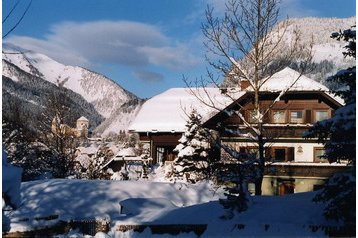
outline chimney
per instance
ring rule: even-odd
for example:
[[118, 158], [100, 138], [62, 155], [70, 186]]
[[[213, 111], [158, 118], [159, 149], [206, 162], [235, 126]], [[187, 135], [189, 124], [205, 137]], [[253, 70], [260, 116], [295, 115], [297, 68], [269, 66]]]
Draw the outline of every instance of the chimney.
[[249, 81], [246, 79], [241, 79], [240, 82], [240, 86], [241, 90], [244, 90], [248, 88], [249, 86], [250, 88], [250, 84]]
[[221, 94], [223, 94], [227, 93], [228, 89], [227, 91], [227, 88], [222, 88], [224, 87], [220, 88]]

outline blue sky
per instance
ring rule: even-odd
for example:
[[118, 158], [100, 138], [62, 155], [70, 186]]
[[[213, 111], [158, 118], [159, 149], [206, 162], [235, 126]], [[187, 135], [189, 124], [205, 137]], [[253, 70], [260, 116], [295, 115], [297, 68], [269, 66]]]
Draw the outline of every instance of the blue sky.
[[[33, 0], [31, 7], [24, 19], [16, 29], [5, 41], [16, 44], [28, 49], [43, 53], [64, 64], [82, 66], [105, 75], [117, 82], [121, 86], [142, 98], [150, 97], [162, 92], [171, 87], [186, 87], [182, 79], [184, 75], [190, 79], [194, 79], [204, 75], [206, 64], [204, 58], [205, 50], [202, 44], [203, 39], [200, 28], [204, 18], [204, 11], [207, 4], [213, 5], [219, 14], [223, 9], [223, 0], [70, 0]], [[341, 18], [355, 16], [356, 12], [355, 0], [282, 0], [281, 11], [281, 16], [298, 17], [314, 16], [319, 17], [336, 17]], [[15, 1], [11, 0], [3, 0], [3, 17], [9, 12]], [[13, 17], [17, 16], [30, 0], [21, 0]], [[8, 20], [3, 26], [3, 33], [17, 19], [13, 18]]]

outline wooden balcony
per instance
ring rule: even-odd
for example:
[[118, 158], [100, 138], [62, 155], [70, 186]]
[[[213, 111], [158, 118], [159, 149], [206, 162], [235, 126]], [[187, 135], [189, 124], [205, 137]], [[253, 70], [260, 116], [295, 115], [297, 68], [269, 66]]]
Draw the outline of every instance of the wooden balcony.
[[351, 167], [344, 164], [340, 164], [318, 163], [294, 163], [290, 162], [286, 163], [276, 163], [268, 164], [265, 168], [265, 176], [289, 177], [301, 177], [324, 178], [328, 178], [333, 174], [337, 172], [341, 172]]

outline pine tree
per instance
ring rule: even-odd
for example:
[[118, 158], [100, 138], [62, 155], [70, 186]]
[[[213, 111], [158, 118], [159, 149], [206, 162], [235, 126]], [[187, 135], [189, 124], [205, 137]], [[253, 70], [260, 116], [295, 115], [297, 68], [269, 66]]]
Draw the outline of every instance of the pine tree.
[[[356, 80], [355, 82], [356, 74], [356, 67], [355, 66], [341, 70], [335, 75], [327, 79], [328, 82], [334, 82], [341, 86], [333, 91], [331, 92], [344, 99], [345, 106], [337, 110], [332, 118], [316, 123], [313, 129], [311, 129], [307, 136], [318, 137], [320, 142], [324, 142], [326, 151], [325, 156], [330, 162], [340, 162], [341, 160], [345, 160], [355, 165], [356, 148], [355, 118], [356, 99]], [[353, 57], [355, 58], [355, 29], [349, 29], [342, 32], [332, 34], [332, 38], [336, 38], [339, 40], [344, 40], [349, 43], [346, 47], [347, 51], [342, 53], [346, 56]]]
[[56, 158], [47, 147], [46, 145], [33, 139], [31, 133], [25, 126], [18, 122], [14, 121], [10, 121], [4, 117], [3, 122], [3, 131], [2, 129], [3, 143], [4, 147], [8, 155], [7, 158], [7, 162], [13, 165], [23, 168], [22, 181], [27, 181], [39, 178], [45, 176], [54, 175], [56, 170], [56, 163], [55, 165]]
[[186, 125], [186, 129], [183, 135], [179, 140], [180, 144], [177, 145], [174, 151], [178, 152], [178, 157], [174, 161], [174, 175], [181, 178], [185, 177], [187, 181], [196, 182], [203, 179], [207, 179], [210, 175], [210, 159], [209, 155], [210, 145], [209, 139], [207, 135], [208, 132], [203, 129], [201, 125], [201, 116], [194, 109], [190, 114]]
[[[328, 79], [328, 81], [334, 81], [340, 84], [340, 88], [331, 92], [344, 99], [345, 105], [341, 108], [337, 110], [332, 118], [319, 122], [307, 133], [306, 137], [317, 137], [319, 141], [325, 145], [325, 157], [331, 162], [339, 162], [346, 161], [353, 166], [345, 172], [336, 174], [330, 178], [322, 190], [314, 199], [314, 201], [326, 203], [324, 215], [329, 219], [341, 220], [345, 223], [348, 233], [340, 234], [346, 236], [350, 236], [355, 234], [355, 199], [356, 189], [355, 180], [356, 152], [356, 128], [355, 124], [356, 120], [356, 67], [354, 66], [340, 71], [335, 75]], [[343, 40], [349, 42], [346, 47], [347, 51], [342, 53], [346, 56], [356, 58], [356, 32], [355, 26], [351, 29], [345, 30], [338, 33], [333, 33], [331, 37], [339, 40]]]

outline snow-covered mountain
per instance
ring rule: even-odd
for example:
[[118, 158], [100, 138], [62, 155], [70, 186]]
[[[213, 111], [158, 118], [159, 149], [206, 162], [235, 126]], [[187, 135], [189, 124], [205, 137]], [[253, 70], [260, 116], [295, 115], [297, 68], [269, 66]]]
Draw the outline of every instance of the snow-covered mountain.
[[333, 61], [337, 66], [341, 66], [345, 67], [353, 61], [348, 58], [344, 58], [342, 54], [343, 47], [346, 43], [342, 41], [338, 41], [330, 37], [333, 32], [337, 32], [340, 30], [344, 30], [349, 28], [355, 24], [355, 17], [345, 18], [322, 18], [308, 17], [306, 18], [294, 18], [290, 20], [291, 23], [288, 29], [287, 33], [288, 35], [293, 34], [294, 29], [298, 28], [302, 35], [302, 42], [307, 43], [311, 41], [313, 36], [313, 61], [317, 63], [325, 60], [329, 61]]
[[[79, 95], [84, 101], [88, 102], [103, 119], [92, 121], [92, 126], [95, 126], [94, 132], [99, 134], [106, 135], [112, 132], [117, 133], [121, 130], [126, 130], [129, 124], [137, 113], [143, 101], [133, 94], [127, 91], [111, 80], [104, 76], [81, 67], [64, 65], [44, 55], [35, 52], [25, 51], [20, 52], [14, 47], [6, 45], [3, 52], [3, 75], [15, 83], [25, 82], [30, 77], [38, 80], [42, 79], [56, 87], [61, 86], [70, 90]], [[14, 90], [11, 95], [17, 94], [20, 97], [21, 92]], [[7, 91], [7, 83], [2, 91]], [[34, 87], [44, 84], [37, 83]]]
[[[347, 42], [335, 40], [330, 37], [332, 33], [342, 30], [348, 29], [355, 24], [355, 17], [338, 19], [340, 18], [326, 18], [308, 17], [306, 18], [295, 18], [289, 19], [289, 24], [284, 34], [284, 44], [290, 44], [296, 31], [300, 32], [300, 44], [305, 45], [313, 44], [312, 52], [313, 56], [312, 61], [314, 66], [312, 71], [305, 76], [307, 76], [326, 85], [326, 79], [336, 73], [340, 69], [355, 65], [355, 60], [349, 57], [345, 58], [342, 53]], [[278, 28], [281, 35], [284, 23], [282, 22], [277, 25], [277, 27], [270, 33], [274, 39], [276, 37]], [[279, 49], [289, 49], [284, 45], [280, 45]], [[225, 83], [231, 85], [230, 81]], [[294, 64], [298, 62], [290, 62]], [[294, 65], [290, 66], [294, 68]]]

